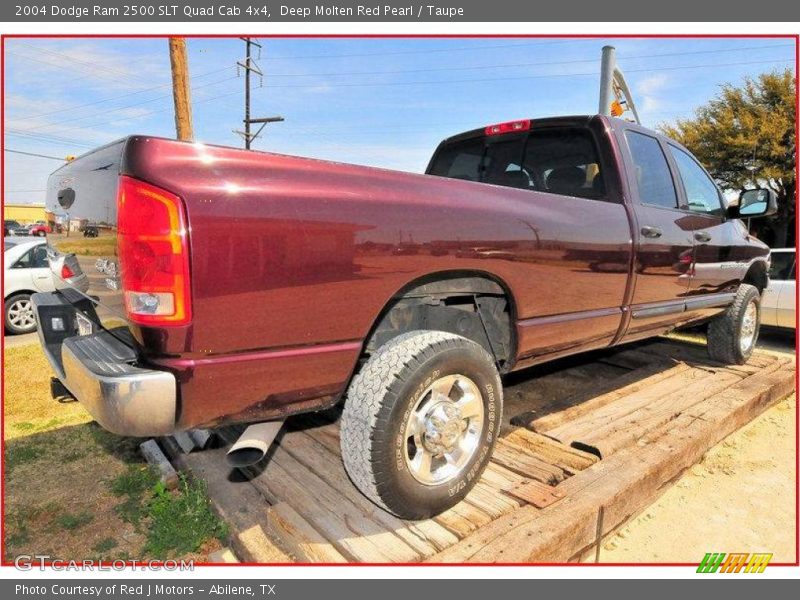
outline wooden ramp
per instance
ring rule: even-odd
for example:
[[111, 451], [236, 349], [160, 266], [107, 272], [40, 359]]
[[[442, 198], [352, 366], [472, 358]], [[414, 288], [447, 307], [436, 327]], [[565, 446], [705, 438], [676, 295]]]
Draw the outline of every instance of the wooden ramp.
[[747, 365], [734, 367], [711, 363], [703, 347], [661, 340], [569, 361], [508, 378], [504, 424], [491, 462], [479, 483], [460, 504], [431, 520], [404, 521], [378, 508], [361, 495], [348, 478], [341, 463], [337, 415], [332, 413], [293, 418], [259, 470], [231, 471], [224, 462], [225, 449], [237, 432], [220, 430], [218, 448], [184, 454], [172, 440], [161, 440], [177, 466], [206, 481], [213, 503], [232, 528], [232, 546], [242, 560], [249, 562], [357, 562], [380, 563], [429, 562], [562, 562], [575, 560], [656, 498], [675, 477], [695, 463], [712, 446], [794, 389], [794, 360], [788, 357], [757, 353]]

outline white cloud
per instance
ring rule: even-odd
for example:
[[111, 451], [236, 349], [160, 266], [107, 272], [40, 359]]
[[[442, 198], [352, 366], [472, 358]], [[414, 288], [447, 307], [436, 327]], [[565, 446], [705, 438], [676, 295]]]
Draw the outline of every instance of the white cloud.
[[644, 78], [635, 85], [634, 100], [640, 112], [644, 114], [661, 110], [664, 105], [664, 94], [670, 83], [670, 79], [666, 74], [658, 73]]

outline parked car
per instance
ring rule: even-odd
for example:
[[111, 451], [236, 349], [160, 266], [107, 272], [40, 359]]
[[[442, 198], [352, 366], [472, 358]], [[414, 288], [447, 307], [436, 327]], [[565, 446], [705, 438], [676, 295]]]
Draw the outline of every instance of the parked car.
[[[632, 123], [600, 116], [515, 121], [470, 131], [442, 141], [423, 175], [141, 136], [121, 140], [81, 156], [50, 175], [47, 210], [69, 209], [71, 217], [111, 223], [117, 230], [116, 252], [97, 259], [88, 296], [62, 293], [35, 294], [41, 342], [58, 377], [104, 428], [122, 435], [151, 436], [234, 423], [252, 423], [228, 454], [231, 465], [247, 464], [262, 459], [277, 429], [266, 422], [343, 403], [341, 446], [345, 467], [356, 486], [377, 505], [404, 518], [424, 518], [446, 510], [467, 495], [487, 464], [498, 434], [504, 400], [500, 375], [563, 356], [655, 336], [683, 326], [709, 321], [708, 349], [714, 360], [739, 364], [749, 359], [758, 335], [762, 293], [768, 282], [768, 247], [749, 234], [740, 219], [774, 214], [777, 197], [769, 190], [744, 191], [737, 206], [727, 208], [718, 187], [696, 159], [676, 142]], [[441, 254], [396, 251], [399, 232], [421, 246], [453, 249]], [[51, 324], [72, 323], [65, 333]]]
[[28, 227], [27, 234], [33, 236], [40, 237], [44, 237], [48, 234], [52, 232], [51, 227], [44, 221], [37, 221]]
[[762, 301], [762, 324], [769, 326], [796, 329], [796, 301], [797, 297], [796, 284], [796, 248], [784, 248], [782, 249], [772, 249], [771, 256], [770, 281], [763, 294]]
[[4, 220], [4, 236], [17, 235], [23, 235], [27, 234], [27, 229], [18, 222], [14, 220]]
[[89, 223], [83, 227], [83, 236], [89, 238], [94, 238], [98, 237], [99, 233], [99, 229], [97, 225], [93, 223]]
[[49, 248], [45, 240], [39, 239], [10, 238], [4, 241], [4, 323], [5, 331], [12, 334], [30, 333], [36, 329], [35, 315], [31, 303], [31, 295], [37, 292], [54, 292], [59, 284], [51, 269], [56, 269], [65, 284], [77, 290], [85, 292], [89, 287], [87, 278], [80, 268], [74, 255], [66, 255]]

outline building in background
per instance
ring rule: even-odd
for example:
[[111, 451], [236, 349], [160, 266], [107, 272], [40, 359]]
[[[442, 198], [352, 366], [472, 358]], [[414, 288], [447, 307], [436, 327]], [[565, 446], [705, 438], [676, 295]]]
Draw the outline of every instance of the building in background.
[[33, 204], [11, 204], [5, 203], [3, 207], [3, 216], [4, 220], [14, 220], [24, 225], [33, 223], [39, 221], [48, 221], [45, 209], [45, 205], [37, 203]]

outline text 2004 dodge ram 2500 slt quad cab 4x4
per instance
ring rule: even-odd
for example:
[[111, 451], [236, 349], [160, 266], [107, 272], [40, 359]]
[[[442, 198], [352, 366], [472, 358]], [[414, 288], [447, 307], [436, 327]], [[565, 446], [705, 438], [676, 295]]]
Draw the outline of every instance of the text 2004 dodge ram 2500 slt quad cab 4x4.
[[[496, 442], [503, 400], [500, 374], [566, 355], [655, 336], [677, 327], [708, 320], [709, 351], [716, 360], [740, 364], [750, 356], [759, 330], [759, 297], [767, 282], [769, 248], [749, 235], [740, 218], [774, 213], [776, 196], [766, 189], [744, 192], [738, 206], [727, 208], [715, 183], [685, 147], [636, 125], [600, 116], [515, 121], [468, 132], [442, 141], [424, 175], [420, 175], [135, 135], [88, 153], [53, 173], [48, 184], [48, 209], [110, 227], [117, 237], [110, 255], [79, 258], [92, 283], [87, 293], [64, 283], [56, 293], [34, 295], [41, 341], [59, 379], [105, 428], [122, 435], [147, 436], [232, 423], [258, 424], [344, 402], [340, 439], [345, 466], [354, 483], [375, 503], [402, 517], [423, 518], [456, 504], [479, 478]], [[241, 463], [264, 454], [243, 452]], [[249, 435], [258, 447], [258, 425]]]

